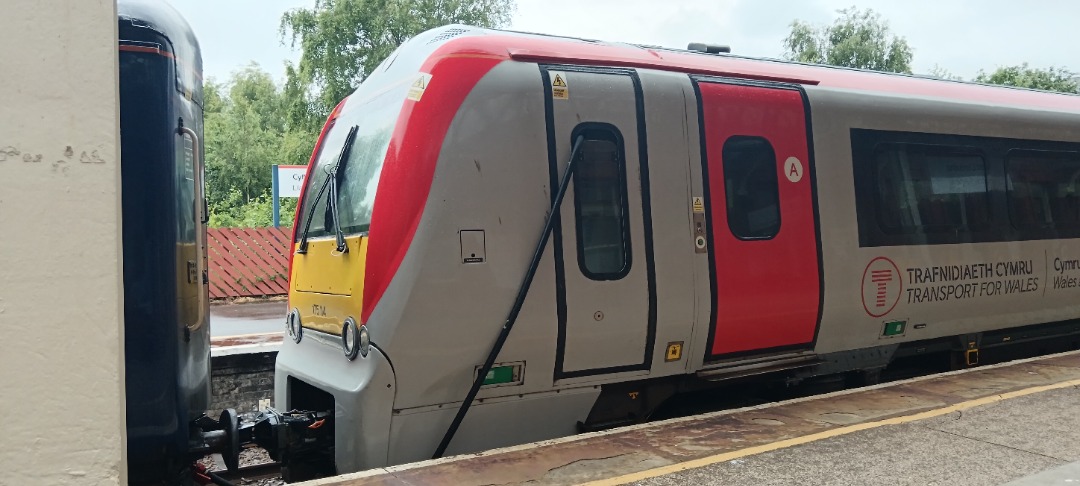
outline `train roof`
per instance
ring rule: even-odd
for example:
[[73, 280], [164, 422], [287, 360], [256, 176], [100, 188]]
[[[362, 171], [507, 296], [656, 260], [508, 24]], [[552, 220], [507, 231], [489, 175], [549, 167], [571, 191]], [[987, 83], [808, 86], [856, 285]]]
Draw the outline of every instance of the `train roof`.
[[427, 44], [441, 43], [434, 56], [472, 53], [530, 62], [654, 69], [692, 74], [795, 83], [799, 84], [902, 95], [1080, 113], [1080, 96], [1020, 88], [941, 79], [924, 76], [889, 73], [726, 54], [710, 54], [694, 51], [519, 32], [483, 29], [459, 25], [450, 25], [426, 32]]
[[167, 2], [160, 0], [119, 0], [117, 4], [120, 43], [126, 45], [160, 44], [163, 51], [162, 55], [175, 59], [182, 87], [191, 90], [196, 102], [201, 105], [202, 95], [202, 58], [199, 43], [191, 27], [178, 11]]

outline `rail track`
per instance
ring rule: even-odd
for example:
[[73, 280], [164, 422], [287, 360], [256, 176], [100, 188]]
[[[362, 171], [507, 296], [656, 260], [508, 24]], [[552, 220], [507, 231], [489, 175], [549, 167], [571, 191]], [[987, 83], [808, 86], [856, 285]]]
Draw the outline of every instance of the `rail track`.
[[282, 480], [281, 464], [277, 462], [267, 462], [242, 466], [234, 472], [228, 472], [221, 460], [215, 457], [215, 463], [207, 475], [212, 484], [250, 485], [255, 484], [263, 485], [270, 484], [284, 484], [284, 482], [265, 483], [266, 480]]

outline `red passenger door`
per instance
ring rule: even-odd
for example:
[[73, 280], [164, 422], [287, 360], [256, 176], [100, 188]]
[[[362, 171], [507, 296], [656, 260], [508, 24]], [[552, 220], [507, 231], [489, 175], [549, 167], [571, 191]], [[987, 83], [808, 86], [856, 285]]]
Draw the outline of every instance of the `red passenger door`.
[[707, 351], [709, 359], [811, 348], [815, 338], [821, 302], [821, 279], [813, 186], [813, 169], [808, 148], [808, 115], [802, 90], [790, 85], [742, 84], [710, 79], [697, 79], [701, 118], [705, 207], [709, 229], [707, 233], [713, 298], [711, 331]]

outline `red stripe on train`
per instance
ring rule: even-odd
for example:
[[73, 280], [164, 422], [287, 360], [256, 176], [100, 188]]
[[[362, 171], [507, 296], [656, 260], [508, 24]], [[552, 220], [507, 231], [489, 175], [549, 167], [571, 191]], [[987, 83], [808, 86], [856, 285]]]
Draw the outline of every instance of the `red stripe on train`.
[[366, 323], [399, 267], [413, 238], [429, 195], [437, 161], [446, 135], [458, 109], [479, 80], [504, 59], [489, 55], [477, 56], [463, 55], [454, 50], [444, 46], [427, 60], [421, 70], [433, 76], [420, 102], [407, 100], [395, 126], [375, 197], [369, 234], [370, 238], [366, 260], [361, 321]]

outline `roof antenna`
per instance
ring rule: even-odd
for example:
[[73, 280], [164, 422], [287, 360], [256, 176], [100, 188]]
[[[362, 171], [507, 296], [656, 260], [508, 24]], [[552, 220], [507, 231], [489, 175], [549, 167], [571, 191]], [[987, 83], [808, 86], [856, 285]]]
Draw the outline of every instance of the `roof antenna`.
[[731, 49], [730, 46], [694, 42], [689, 44], [687, 49], [691, 51], [703, 52], [709, 54], [731, 53]]

